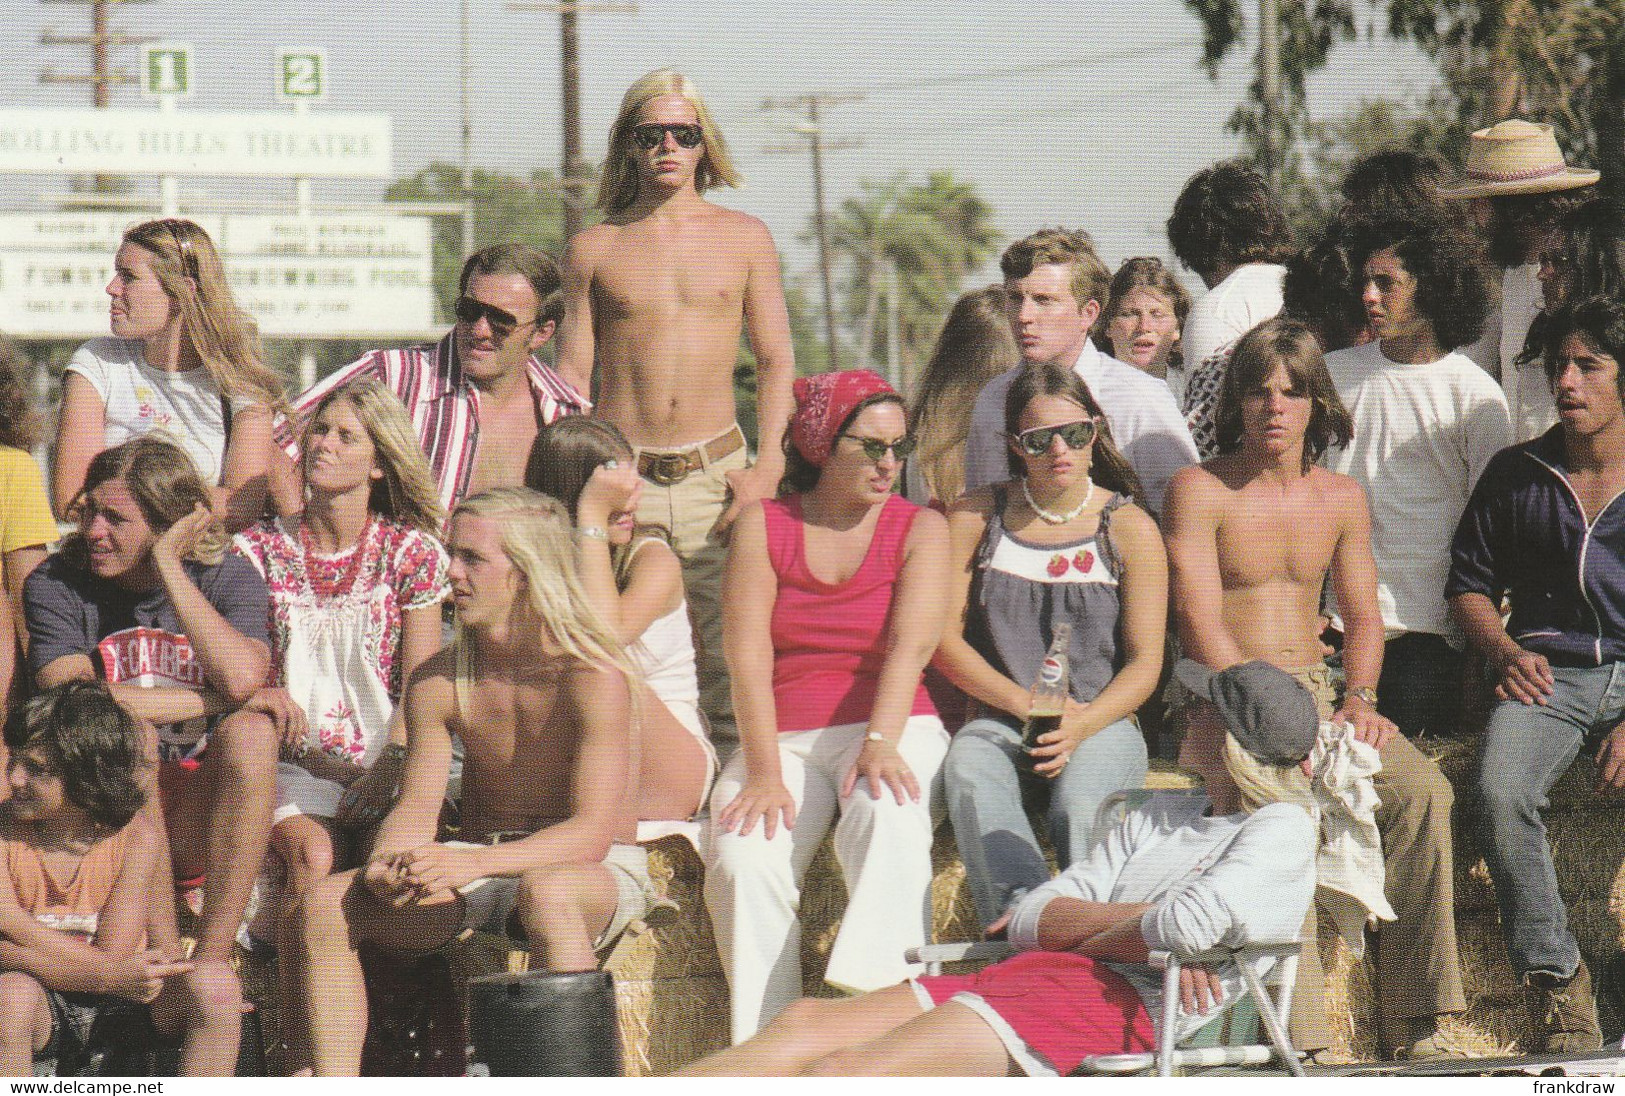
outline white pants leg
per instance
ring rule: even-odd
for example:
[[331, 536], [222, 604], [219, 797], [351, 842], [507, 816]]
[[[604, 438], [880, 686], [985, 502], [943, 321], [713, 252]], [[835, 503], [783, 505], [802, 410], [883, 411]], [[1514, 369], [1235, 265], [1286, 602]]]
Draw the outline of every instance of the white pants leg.
[[[839, 806], [844, 815], [836, 830], [836, 850], [851, 898], [826, 976], [832, 984], [857, 989], [881, 988], [911, 974], [901, 950], [924, 942], [929, 926], [931, 802], [949, 740], [935, 716], [910, 719], [899, 747], [922, 789], [922, 801], [899, 806], [889, 794], [876, 802], [863, 787], [847, 800], [836, 803], [840, 786], [864, 742], [866, 723], [781, 735], [778, 742], [784, 783], [799, 808], [795, 828], [766, 839], [759, 823], [747, 837], [712, 829], [707, 846], [706, 901], [731, 995], [731, 1030], [734, 1043], [746, 1040], [801, 994], [799, 901], [802, 880]], [[712, 818], [736, 796], [746, 780], [744, 756], [732, 758], [712, 792]]]
[[737, 752], [727, 764], [712, 791], [704, 895], [721, 961], [730, 989], [730, 1018], [733, 1043], [743, 1042], [801, 994], [799, 903], [801, 882], [834, 815], [838, 786], [806, 763], [814, 739], [825, 731], [815, 730], [780, 735], [778, 742], [783, 783], [797, 805], [796, 826], [788, 830], [780, 826], [772, 839], [767, 839], [759, 819], [747, 836], [720, 830], [714, 819], [737, 796], [747, 779], [745, 753]]
[[[940, 772], [950, 741], [937, 716], [911, 717], [898, 746], [921, 788], [921, 801], [899, 804], [890, 790], [883, 787], [877, 800], [861, 782], [841, 804], [833, 845], [848, 890], [848, 903], [826, 967], [825, 982], [849, 992], [866, 992], [889, 986], [924, 972], [920, 966], [904, 962], [904, 950], [928, 943], [931, 924], [931, 851], [934, 819], [933, 802], [940, 802]], [[862, 748], [861, 735], [849, 741], [824, 740], [837, 748], [832, 767], [842, 781]]]

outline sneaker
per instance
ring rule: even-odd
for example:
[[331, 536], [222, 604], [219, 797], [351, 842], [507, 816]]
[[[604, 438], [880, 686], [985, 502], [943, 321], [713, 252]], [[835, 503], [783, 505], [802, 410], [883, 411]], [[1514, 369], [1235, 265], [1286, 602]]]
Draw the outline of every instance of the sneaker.
[[1582, 959], [1573, 977], [1565, 979], [1541, 972], [1534, 972], [1525, 976], [1525, 1002], [1536, 1033], [1534, 1050], [1539, 1053], [1579, 1053], [1600, 1050], [1602, 1042], [1590, 974]]

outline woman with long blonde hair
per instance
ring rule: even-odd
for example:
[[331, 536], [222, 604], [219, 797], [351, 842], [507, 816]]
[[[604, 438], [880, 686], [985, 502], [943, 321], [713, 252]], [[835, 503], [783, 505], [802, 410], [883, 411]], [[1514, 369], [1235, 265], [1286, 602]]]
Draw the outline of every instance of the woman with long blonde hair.
[[114, 274], [108, 285], [112, 337], [92, 339], [79, 348], [66, 368], [54, 459], [53, 502], [65, 518], [93, 457], [100, 451], [149, 432], [162, 431], [185, 451], [213, 491], [213, 506], [231, 529], [242, 529], [260, 516], [265, 502], [273, 413], [282, 401], [282, 382], [264, 362], [254, 321], [236, 305], [216, 248], [205, 231], [191, 220], [169, 218], [141, 223], [126, 231], [114, 260]]
[[433, 478], [404, 408], [390, 388], [370, 377], [333, 391], [316, 407], [302, 443], [306, 504], [300, 517], [266, 520], [238, 535], [235, 546], [263, 575], [270, 593], [270, 628], [284, 730], [272, 846], [287, 867], [291, 889], [297, 893], [357, 849], [335, 848], [335, 838], [355, 837], [355, 828], [380, 820], [399, 777], [406, 740], [403, 714], [395, 704], [412, 669], [440, 647], [440, 605], [447, 593], [448, 557], [437, 536], [444, 519]]
[[972, 406], [985, 383], [1019, 364], [1020, 358], [1005, 312], [1007, 295], [1002, 285], [994, 284], [963, 294], [953, 306], [922, 373], [909, 412], [911, 431], [918, 443], [917, 453], [906, 465], [904, 477], [905, 495], [916, 504], [951, 504], [964, 487], [964, 444], [970, 429]]

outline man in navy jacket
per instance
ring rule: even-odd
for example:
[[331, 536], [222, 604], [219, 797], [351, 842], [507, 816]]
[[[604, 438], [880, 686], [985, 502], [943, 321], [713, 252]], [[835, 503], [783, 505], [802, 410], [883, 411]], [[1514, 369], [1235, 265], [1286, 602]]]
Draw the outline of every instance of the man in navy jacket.
[[[1625, 500], [1625, 375], [1625, 303], [1593, 297], [1554, 314], [1545, 340], [1544, 360], [1560, 423], [1533, 440], [1500, 451], [1485, 468], [1456, 531], [1447, 597], [1458, 621], [1487, 664], [1497, 700], [1488, 722], [1479, 781], [1480, 798], [1490, 840], [1488, 856], [1512, 966], [1524, 981], [1532, 1018], [1548, 1052], [1595, 1050], [1601, 1045], [1590, 978], [1570, 930], [1540, 816], [1547, 794], [1583, 748], [1596, 751], [1600, 790], [1625, 790]], [[1505, 625], [1499, 611], [1503, 595], [1512, 603]]]

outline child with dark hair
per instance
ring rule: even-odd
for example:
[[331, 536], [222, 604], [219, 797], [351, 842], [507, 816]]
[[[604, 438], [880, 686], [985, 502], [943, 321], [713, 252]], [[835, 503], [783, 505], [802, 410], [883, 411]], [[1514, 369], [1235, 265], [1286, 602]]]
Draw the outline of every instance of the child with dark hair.
[[162, 837], [139, 813], [144, 803], [144, 744], [137, 724], [100, 683], [74, 681], [44, 692], [14, 710], [5, 727], [9, 796], [0, 811], [0, 1075], [29, 1076], [36, 1060], [51, 1059], [64, 1073], [83, 1063], [98, 1018], [152, 1004], [151, 1019], [162, 1036], [187, 1035], [181, 1069], [186, 1076], [228, 1073], [236, 1050], [235, 988], [197, 984], [211, 976], [189, 962], [171, 960], [144, 942], [149, 881], [158, 867]]

